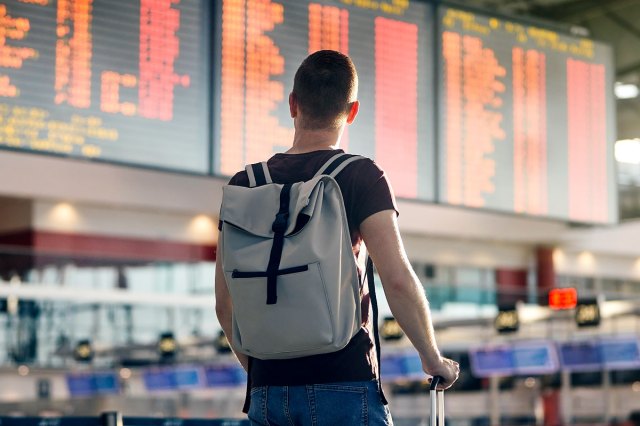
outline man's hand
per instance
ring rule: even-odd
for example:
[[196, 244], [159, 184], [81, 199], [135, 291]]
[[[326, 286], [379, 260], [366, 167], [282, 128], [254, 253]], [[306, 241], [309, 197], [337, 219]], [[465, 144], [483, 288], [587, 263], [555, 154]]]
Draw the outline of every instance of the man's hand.
[[441, 357], [434, 362], [422, 363], [423, 370], [429, 375], [434, 376], [439, 376], [443, 379], [438, 386], [438, 389], [447, 389], [453, 385], [459, 376], [460, 368], [458, 363], [448, 358]]

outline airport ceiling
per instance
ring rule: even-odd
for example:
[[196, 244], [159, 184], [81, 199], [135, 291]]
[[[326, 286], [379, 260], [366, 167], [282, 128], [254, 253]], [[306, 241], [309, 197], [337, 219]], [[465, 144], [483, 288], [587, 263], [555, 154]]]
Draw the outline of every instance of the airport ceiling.
[[548, 21], [558, 22], [572, 26], [582, 27], [588, 30], [590, 37], [607, 42], [613, 46], [616, 54], [616, 80], [631, 83], [640, 83], [640, 0], [467, 0], [462, 3], [480, 7], [484, 9], [495, 10], [510, 15], [524, 15]]

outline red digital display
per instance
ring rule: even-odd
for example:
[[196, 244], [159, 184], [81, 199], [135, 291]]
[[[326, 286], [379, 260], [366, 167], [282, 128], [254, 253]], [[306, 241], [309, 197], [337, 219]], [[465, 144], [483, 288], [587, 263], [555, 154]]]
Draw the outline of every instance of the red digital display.
[[572, 309], [576, 307], [578, 299], [577, 296], [577, 292], [575, 288], [559, 288], [549, 291], [548, 302], [550, 309], [561, 310]]

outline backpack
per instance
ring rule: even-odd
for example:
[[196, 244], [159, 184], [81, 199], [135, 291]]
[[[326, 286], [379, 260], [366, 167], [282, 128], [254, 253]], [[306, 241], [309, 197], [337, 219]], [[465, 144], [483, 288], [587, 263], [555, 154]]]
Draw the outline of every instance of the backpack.
[[361, 312], [360, 283], [341, 191], [335, 177], [350, 164], [365, 157], [339, 153], [327, 161], [309, 181], [286, 184], [273, 183], [266, 162], [246, 166], [250, 187], [224, 185], [220, 217], [221, 227], [218, 252], [222, 257], [222, 264], [233, 307], [233, 339], [235, 349], [247, 355], [260, 359], [287, 359], [332, 352], [342, 349], [361, 328]]

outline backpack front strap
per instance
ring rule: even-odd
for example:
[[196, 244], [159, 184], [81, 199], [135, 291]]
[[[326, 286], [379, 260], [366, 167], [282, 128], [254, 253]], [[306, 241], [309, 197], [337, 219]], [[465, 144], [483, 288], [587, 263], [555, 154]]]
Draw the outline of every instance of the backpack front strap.
[[328, 175], [334, 178], [350, 163], [357, 160], [364, 159], [365, 157], [343, 153], [338, 153], [330, 158], [316, 173], [314, 176], [315, 177], [322, 175]]
[[271, 305], [277, 303], [277, 278], [279, 274], [279, 269], [284, 243], [284, 237], [289, 221], [289, 213], [290, 195], [292, 184], [287, 184], [282, 187], [280, 195], [280, 205], [279, 210], [272, 225], [272, 229], [274, 233], [274, 238], [267, 269], [267, 297], [266, 304]]
[[268, 167], [266, 162], [261, 162], [248, 165], [245, 168], [249, 179], [249, 183], [251, 188], [268, 184], [273, 183]]

